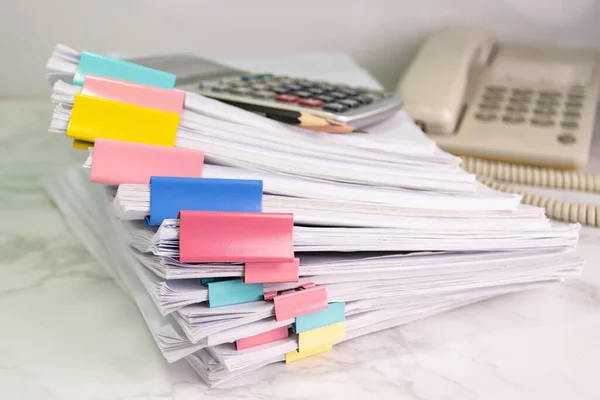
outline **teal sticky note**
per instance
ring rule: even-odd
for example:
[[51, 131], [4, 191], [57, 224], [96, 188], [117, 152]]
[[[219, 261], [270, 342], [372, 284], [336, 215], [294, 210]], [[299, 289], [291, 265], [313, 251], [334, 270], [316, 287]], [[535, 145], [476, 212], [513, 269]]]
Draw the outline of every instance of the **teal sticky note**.
[[334, 303], [329, 303], [327, 309], [296, 317], [294, 328], [295, 332], [299, 333], [340, 322], [345, 320], [345, 302], [336, 302]]
[[82, 86], [86, 75], [91, 74], [121, 80], [152, 86], [168, 89], [172, 89], [175, 87], [176, 75], [144, 66], [86, 51], [81, 52], [78, 68], [73, 78], [73, 85]]
[[217, 281], [208, 283], [208, 295], [209, 306], [210, 308], [259, 301], [263, 299], [263, 287], [262, 283], [246, 284], [240, 279], [233, 279], [235, 280]]

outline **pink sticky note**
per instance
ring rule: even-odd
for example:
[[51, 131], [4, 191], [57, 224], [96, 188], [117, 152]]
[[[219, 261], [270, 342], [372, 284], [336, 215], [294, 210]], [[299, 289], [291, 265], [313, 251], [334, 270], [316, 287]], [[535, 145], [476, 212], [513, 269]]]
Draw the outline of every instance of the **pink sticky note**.
[[139, 84], [95, 75], [87, 74], [82, 89], [82, 94], [105, 99], [178, 114], [181, 114], [184, 104], [185, 96], [184, 92]]
[[275, 311], [275, 320], [280, 321], [322, 310], [328, 309], [326, 286], [314, 286], [307, 289], [292, 291], [273, 298]]
[[96, 139], [94, 149], [90, 177], [91, 182], [119, 185], [125, 183], [149, 184], [151, 176], [202, 177], [204, 155], [202, 151], [121, 141], [102, 139]]
[[235, 343], [237, 350], [242, 350], [248, 348], [257, 346], [268, 343], [287, 338], [289, 334], [288, 326], [283, 326], [266, 332], [245, 338], [237, 340]]
[[293, 213], [234, 212], [218, 212], [181, 210], [180, 215], [180, 261], [185, 263], [208, 262], [289, 262], [294, 261], [293, 236]]
[[299, 258], [295, 258], [293, 262], [249, 262], [245, 264], [244, 275], [244, 283], [274, 283], [297, 282], [298, 280]]

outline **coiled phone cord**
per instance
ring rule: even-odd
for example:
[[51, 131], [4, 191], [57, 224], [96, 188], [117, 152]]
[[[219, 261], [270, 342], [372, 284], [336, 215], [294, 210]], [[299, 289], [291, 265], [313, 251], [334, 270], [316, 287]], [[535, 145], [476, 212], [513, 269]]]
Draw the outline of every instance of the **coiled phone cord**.
[[543, 187], [581, 191], [600, 192], [600, 175], [583, 174], [572, 171], [566, 171], [491, 161], [470, 157], [463, 157], [463, 166], [468, 172], [476, 174], [481, 183], [492, 188], [504, 192], [522, 195], [522, 203], [545, 208], [547, 217], [558, 220], [595, 227], [600, 227], [600, 206], [590, 205], [557, 200], [551, 197], [537, 193], [511, 187], [501, 181]]

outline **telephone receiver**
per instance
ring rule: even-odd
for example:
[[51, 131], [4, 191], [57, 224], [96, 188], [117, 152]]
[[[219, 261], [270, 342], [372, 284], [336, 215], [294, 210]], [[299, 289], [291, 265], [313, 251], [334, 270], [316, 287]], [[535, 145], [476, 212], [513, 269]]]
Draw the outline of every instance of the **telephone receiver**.
[[[463, 167], [478, 176], [482, 182], [499, 190], [520, 192], [498, 181], [576, 190], [600, 191], [600, 176], [578, 174], [574, 170], [587, 166], [595, 120], [600, 82], [600, 50], [511, 43], [498, 43], [491, 32], [476, 27], [448, 27], [433, 33], [424, 42], [398, 84], [397, 90], [403, 98], [405, 110], [420, 127], [443, 149], [453, 154], [463, 157]], [[544, 207], [550, 217], [600, 227], [600, 207], [562, 202], [538, 194], [519, 191], [524, 195], [523, 202]]]
[[427, 131], [431, 133], [452, 134], [456, 128], [464, 103], [469, 75], [487, 64], [490, 58], [494, 46], [492, 34], [483, 30], [471, 28], [455, 28], [444, 30], [428, 38], [405, 73], [403, 78], [398, 86], [398, 92], [403, 96], [405, 103], [405, 109], [414, 120], [422, 124], [426, 124]]

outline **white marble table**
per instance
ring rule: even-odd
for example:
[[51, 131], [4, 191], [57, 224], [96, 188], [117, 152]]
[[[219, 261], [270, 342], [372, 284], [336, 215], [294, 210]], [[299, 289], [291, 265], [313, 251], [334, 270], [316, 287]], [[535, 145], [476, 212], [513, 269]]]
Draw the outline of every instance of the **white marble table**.
[[[184, 363], [169, 365], [163, 361], [134, 304], [113, 282], [72, 235], [40, 186], [39, 178], [79, 161], [65, 140], [46, 133], [52, 107], [47, 101], [31, 102], [0, 102], [0, 205], [0, 312], [2, 323], [0, 331], [0, 399], [71, 400], [182, 400], [214, 397], [219, 399], [266, 398], [293, 399], [333, 397], [349, 399], [545, 399], [600, 399], [600, 229], [582, 229], [580, 250], [588, 260], [582, 279], [545, 289], [503, 297], [341, 344], [325, 355], [291, 365], [276, 364], [232, 389], [207, 389]], [[596, 142], [594, 168], [600, 172], [600, 144]], [[600, 196], [576, 196], [599, 202]]]

